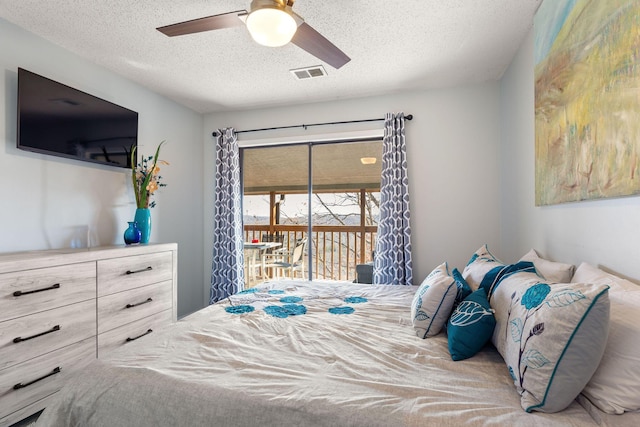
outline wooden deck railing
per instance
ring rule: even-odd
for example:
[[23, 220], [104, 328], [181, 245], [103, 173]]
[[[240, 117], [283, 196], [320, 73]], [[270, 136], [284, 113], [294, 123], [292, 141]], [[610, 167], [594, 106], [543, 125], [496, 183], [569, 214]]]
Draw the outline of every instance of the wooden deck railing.
[[[377, 232], [377, 226], [312, 226], [312, 235], [307, 244], [307, 250], [305, 264], [305, 278], [308, 278], [309, 263], [312, 267], [313, 279], [320, 279], [353, 281], [356, 277], [356, 265], [372, 261], [372, 252], [375, 247], [375, 240]], [[307, 225], [244, 225], [245, 241], [273, 239], [275, 235], [283, 244], [283, 248], [291, 251], [295, 245], [297, 239], [307, 237], [308, 229]], [[312, 260], [308, 259], [309, 254], [313, 255]]]

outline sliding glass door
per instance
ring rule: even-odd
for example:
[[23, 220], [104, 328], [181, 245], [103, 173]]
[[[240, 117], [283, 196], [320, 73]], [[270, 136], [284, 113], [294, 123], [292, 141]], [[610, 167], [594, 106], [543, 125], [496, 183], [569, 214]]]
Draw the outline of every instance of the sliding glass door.
[[[243, 209], [245, 241], [256, 243], [247, 246], [262, 246], [266, 249], [247, 253], [249, 261], [255, 256], [247, 276], [249, 287], [263, 280], [275, 277], [295, 277], [308, 279], [355, 280], [355, 265], [370, 261], [376, 235], [379, 202], [381, 141], [344, 143], [311, 143], [241, 149], [244, 196]], [[279, 263], [297, 264], [289, 269], [272, 267], [279, 253]], [[300, 245], [305, 249], [302, 259], [292, 258]], [[276, 242], [281, 244], [261, 245], [262, 242]]]
[[377, 227], [379, 212], [382, 142], [378, 141], [365, 142], [313, 145], [311, 153], [312, 159], [312, 215], [314, 250], [314, 278], [353, 281], [355, 277], [356, 265], [371, 261]]

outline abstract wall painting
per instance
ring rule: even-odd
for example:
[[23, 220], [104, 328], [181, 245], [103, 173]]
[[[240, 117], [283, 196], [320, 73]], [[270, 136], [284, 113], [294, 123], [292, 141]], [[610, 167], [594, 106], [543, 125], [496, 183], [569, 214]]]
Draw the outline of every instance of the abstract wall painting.
[[640, 194], [640, 0], [544, 0], [534, 19], [535, 93], [535, 194], [537, 206]]

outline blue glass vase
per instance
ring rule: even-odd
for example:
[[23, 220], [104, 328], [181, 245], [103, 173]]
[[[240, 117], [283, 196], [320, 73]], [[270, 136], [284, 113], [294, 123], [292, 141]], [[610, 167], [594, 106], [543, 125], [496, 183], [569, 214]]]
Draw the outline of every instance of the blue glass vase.
[[141, 238], [141, 233], [137, 226], [137, 224], [134, 220], [133, 222], [128, 222], [128, 227], [124, 233], [124, 241], [126, 245], [136, 244], [140, 242]]
[[140, 243], [145, 244], [149, 242], [151, 230], [151, 222], [150, 209], [146, 208], [138, 208], [136, 210], [134, 219], [141, 234]]

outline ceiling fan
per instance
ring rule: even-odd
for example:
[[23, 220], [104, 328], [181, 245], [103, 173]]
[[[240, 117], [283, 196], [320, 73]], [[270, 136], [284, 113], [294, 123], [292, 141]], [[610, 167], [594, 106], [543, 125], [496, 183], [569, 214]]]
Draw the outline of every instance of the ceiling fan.
[[291, 10], [295, 0], [252, 0], [249, 11], [240, 10], [186, 21], [157, 28], [157, 30], [170, 37], [246, 25], [251, 35], [255, 41], [266, 46], [277, 47], [291, 42], [316, 57], [337, 69], [349, 62], [350, 58], [332, 43], [304, 21], [304, 19]]

